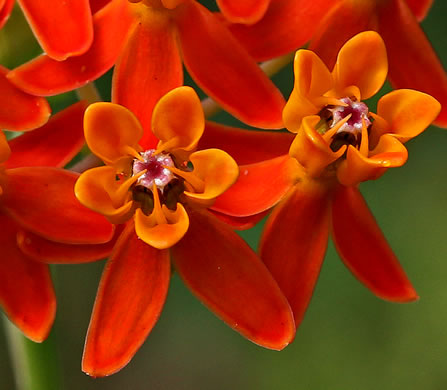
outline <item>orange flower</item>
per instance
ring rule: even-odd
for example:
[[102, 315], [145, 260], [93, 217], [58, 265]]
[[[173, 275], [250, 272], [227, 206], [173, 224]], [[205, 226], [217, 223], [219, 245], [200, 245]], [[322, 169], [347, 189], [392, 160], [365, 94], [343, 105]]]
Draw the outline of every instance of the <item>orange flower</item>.
[[[330, 230], [341, 258], [357, 278], [379, 297], [396, 302], [416, 300], [417, 295], [376, 223], [357, 187], [360, 182], [378, 178], [389, 168], [403, 165], [407, 159], [407, 151], [403, 143], [422, 132], [433, 120], [440, 110], [440, 105], [435, 99], [423, 93], [410, 90], [396, 90], [382, 97], [378, 103], [377, 114], [373, 114], [362, 100], [371, 97], [381, 88], [387, 73], [387, 59], [384, 43], [377, 33], [370, 31], [359, 34], [347, 42], [339, 52], [335, 66], [331, 73], [313, 51], [299, 50], [295, 58], [295, 86], [283, 114], [287, 129], [296, 134], [287, 156], [246, 166], [247, 175], [216, 201], [214, 208], [220, 212], [242, 217], [264, 211], [280, 199], [284, 198], [273, 211], [267, 222], [261, 240], [260, 251], [261, 257], [275, 278], [288, 299], [294, 312], [296, 324], [300, 323], [309, 302], [324, 257]], [[260, 195], [255, 208], [246, 201], [246, 192], [241, 186], [250, 184], [250, 190]], [[261, 184], [263, 180], [278, 183], [273, 189]], [[265, 174], [253, 174], [262, 169]]]
[[121, 369], [133, 356], [157, 321], [165, 300], [170, 277], [170, 250], [177, 271], [194, 293], [224, 321], [249, 339], [267, 348], [282, 349], [294, 338], [293, 317], [287, 302], [269, 273], [258, 257], [232, 229], [207, 211], [213, 200], [235, 182], [239, 169], [229, 154], [217, 149], [194, 151], [204, 128], [204, 118], [200, 101], [192, 88], [180, 87], [167, 94], [156, 104], [152, 118], [153, 135], [159, 140], [155, 148], [144, 150], [139, 143], [143, 133], [142, 125], [128, 109], [112, 103], [97, 103], [88, 108], [85, 117], [85, 137], [89, 147], [106, 165], [88, 170], [81, 175], [75, 186], [75, 194], [83, 204], [118, 224], [126, 223], [126, 227], [118, 240], [101, 281], [88, 333], [83, 360], [83, 370], [92, 376], [104, 376]]
[[82, 119], [86, 103], [78, 103], [57, 114], [43, 127], [15, 138], [8, 144], [4, 135], [0, 132], [0, 240], [2, 251], [0, 265], [0, 303], [8, 316], [30, 339], [40, 342], [46, 338], [54, 319], [56, 303], [48, 265], [32, 260], [64, 262], [67, 257], [76, 257], [78, 262], [98, 259], [110, 252], [110, 246], [89, 244], [110, 241], [114, 228], [104, 219], [81, 206], [74, 196], [73, 188], [77, 175], [54, 167], [64, 165], [78, 153], [83, 144]]

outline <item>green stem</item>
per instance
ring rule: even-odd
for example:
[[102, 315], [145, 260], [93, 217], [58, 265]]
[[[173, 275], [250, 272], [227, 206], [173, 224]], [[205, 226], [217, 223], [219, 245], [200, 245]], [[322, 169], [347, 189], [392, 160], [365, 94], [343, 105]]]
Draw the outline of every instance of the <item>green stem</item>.
[[80, 101], [81, 100], [85, 100], [90, 104], [102, 101], [101, 97], [98, 90], [93, 82], [90, 82], [85, 85], [77, 89], [76, 88], [76, 93]]
[[47, 340], [41, 344], [32, 342], [28, 339], [3, 315], [3, 322], [8, 344], [17, 390], [58, 390], [62, 389], [59, 363], [57, 355], [54, 331]]

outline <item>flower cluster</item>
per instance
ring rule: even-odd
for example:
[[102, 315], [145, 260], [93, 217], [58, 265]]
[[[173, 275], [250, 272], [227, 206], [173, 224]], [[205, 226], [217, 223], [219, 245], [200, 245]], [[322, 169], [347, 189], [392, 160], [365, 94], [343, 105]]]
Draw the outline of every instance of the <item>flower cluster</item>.
[[[353, 274], [378, 297], [395, 302], [414, 301], [418, 296], [358, 190], [359, 183], [380, 178], [389, 168], [403, 166], [409, 157], [405, 143], [425, 130], [431, 123], [446, 126], [447, 76], [418, 23], [430, 9], [431, 1], [389, 0], [285, 1], [253, 1], [217, 0], [220, 13], [214, 13], [195, 0], [116, 0], [48, 1], [44, 8], [35, 0], [18, 1], [44, 53], [12, 70], [0, 67], [0, 125], [4, 130], [25, 132], [14, 138], [0, 134], [0, 239], [3, 251], [0, 257], [0, 303], [10, 319], [33, 341], [44, 341], [52, 325], [57, 304], [47, 264], [77, 264], [108, 258], [100, 283], [86, 339], [82, 369], [91, 376], [106, 376], [126, 366], [156, 324], [165, 302], [172, 271], [177, 272], [196, 297], [233, 329], [260, 346], [280, 351], [291, 342], [309, 304], [331, 235], [340, 257]], [[295, 85], [287, 101], [266, 73], [274, 73], [294, 56]], [[73, 90], [87, 98], [53, 115], [45, 97]], [[257, 253], [234, 230], [251, 228], [269, 213]], [[254, 129], [242, 129], [204, 120], [220, 107]], [[92, 83], [113, 67], [110, 102], [100, 102]], [[0, 27], [6, 23], [14, 4], [12, 0], [0, 1]], [[209, 99], [201, 101], [194, 87], [184, 86], [184, 68]], [[387, 78], [396, 90], [379, 97], [376, 110], [369, 99], [380, 92]], [[68, 169], [67, 164], [75, 157], [82, 160]], [[263, 130], [284, 128], [289, 132]], [[308, 42], [308, 49], [298, 49]]]

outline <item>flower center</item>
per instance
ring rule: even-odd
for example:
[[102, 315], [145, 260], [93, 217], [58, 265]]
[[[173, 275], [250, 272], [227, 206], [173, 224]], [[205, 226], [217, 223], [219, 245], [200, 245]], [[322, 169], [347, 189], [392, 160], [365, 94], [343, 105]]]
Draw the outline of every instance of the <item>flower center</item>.
[[173, 173], [166, 167], [174, 167], [174, 163], [170, 155], [161, 153], [157, 154], [154, 154], [155, 150], [151, 149], [144, 152], [140, 153], [144, 161], [137, 159], [133, 161], [133, 177], [144, 170], [148, 171], [138, 179], [136, 185], [142, 186], [148, 189], [152, 190], [154, 184], [163, 192], [165, 187], [174, 177]]
[[338, 133], [344, 132], [357, 133], [361, 134], [362, 126], [363, 126], [362, 122], [364, 122], [367, 128], [371, 123], [368, 117], [369, 112], [368, 107], [365, 103], [351, 100], [351, 98], [347, 97], [340, 100], [348, 106], [336, 106], [329, 110], [333, 113], [333, 118], [332, 123], [330, 127], [334, 127], [337, 123], [346, 117], [351, 114], [351, 116], [348, 120], [337, 132]]

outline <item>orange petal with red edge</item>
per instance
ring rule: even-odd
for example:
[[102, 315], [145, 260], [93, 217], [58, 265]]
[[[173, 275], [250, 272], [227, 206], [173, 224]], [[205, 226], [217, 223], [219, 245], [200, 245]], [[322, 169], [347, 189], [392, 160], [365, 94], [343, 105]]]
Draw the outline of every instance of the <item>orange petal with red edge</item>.
[[71, 244], [95, 244], [108, 242], [113, 237], [114, 227], [104, 217], [82, 206], [76, 198], [73, 190], [78, 174], [60, 169], [48, 167], [31, 167], [10, 169], [6, 171], [7, 177], [7, 184], [4, 188], [1, 205], [3, 210], [9, 214], [21, 227], [52, 241]]
[[183, 84], [183, 75], [182, 64], [176, 41], [174, 28], [170, 20], [165, 14], [153, 11], [145, 7], [145, 12], [140, 14], [140, 23], [137, 24], [129, 37], [116, 65], [113, 76], [112, 89], [112, 101], [130, 109], [140, 121], [144, 130], [144, 135], [140, 142], [144, 149], [152, 149], [156, 148], [157, 140], [152, 132], [151, 120], [154, 107], [158, 100], [169, 91]]
[[161, 151], [170, 151], [181, 150], [190, 151], [195, 148], [204, 130], [204, 115], [200, 100], [192, 87], [183, 86], [175, 89], [167, 93], [159, 100], [154, 109], [152, 119], [152, 130], [155, 136], [160, 140], [157, 149]]
[[129, 180], [125, 181], [116, 181], [116, 172], [115, 167], [105, 166], [90, 169], [82, 173], [76, 182], [74, 188], [74, 192], [80, 203], [92, 210], [105, 216], [113, 223], [124, 223], [131, 217], [134, 211], [131, 195], [127, 190], [129, 187]]
[[354, 187], [347, 187], [339, 186], [333, 199], [332, 210], [332, 222], [333, 238], [338, 252], [346, 266], [350, 269], [354, 276], [373, 292], [377, 296], [383, 299], [398, 302], [406, 302], [415, 300], [419, 298], [382, 233], [358, 189]]
[[84, 143], [83, 118], [87, 103], [83, 101], [74, 104], [52, 116], [46, 124], [39, 128], [31, 132], [26, 133], [9, 141], [12, 153], [12, 155], [6, 163], [7, 168], [38, 166], [55, 166], [62, 167], [68, 163], [81, 149]]
[[329, 190], [317, 183], [307, 182], [298, 185], [292, 193], [274, 209], [265, 226], [260, 245], [260, 256], [290, 303], [297, 328], [302, 321], [313, 292], [325, 254], [328, 240], [329, 228]]
[[0, 212], [0, 225], [1, 229], [0, 242], [2, 253], [2, 261], [0, 261], [0, 303], [9, 318], [27, 337], [36, 342], [42, 342], [47, 336], [54, 321], [56, 308], [56, 300], [48, 266], [33, 261], [23, 254], [16, 245], [17, 226], [11, 219]]
[[90, 46], [93, 40], [93, 26], [89, 0], [71, 0], [67, 1], [53, 0], [47, 0], [44, 5], [34, 0], [18, 0], [22, 10], [43, 50], [52, 58], [56, 60], [61, 61], [71, 56], [83, 54]]
[[261, 261], [243, 240], [228, 226], [205, 211], [191, 210], [190, 227], [184, 238], [172, 248], [174, 262], [177, 271], [191, 291], [220, 318], [231, 327], [253, 342], [267, 348], [280, 350], [287, 346], [294, 338], [295, 328], [289, 305], [275, 282]]
[[134, 19], [129, 10], [128, 1], [113, 0], [94, 15], [94, 40], [89, 50], [82, 55], [71, 57], [63, 61], [57, 61], [44, 54], [15, 69], [8, 74], [8, 79], [20, 88], [29, 93], [42, 96], [49, 96], [58, 94], [78, 88], [100, 77], [113, 66], [125, 42]]
[[143, 213], [141, 209], [137, 209], [135, 213], [135, 230], [138, 237], [147, 244], [158, 249], [166, 249], [171, 247], [181, 240], [188, 229], [189, 223], [189, 218], [187, 213], [182, 204], [178, 203], [175, 211], [169, 210], [164, 204], [162, 207], [162, 211], [166, 219], [166, 223], [158, 223], [153, 213], [148, 216]]
[[238, 0], [217, 0], [218, 6], [225, 18], [232, 23], [253, 24], [259, 21], [263, 17], [267, 10], [271, 1], [269, 0], [251, 0], [242, 2]]
[[288, 153], [289, 148], [295, 136], [287, 132], [278, 132], [250, 130], [227, 126], [215, 122], [205, 121], [205, 130], [196, 148], [201, 149], [217, 148], [226, 152], [240, 165], [244, 165], [267, 160], [275, 158]]
[[218, 197], [212, 207], [212, 209], [227, 215], [239, 217], [244, 217], [257, 214], [269, 209], [279, 202], [290, 189], [295, 184], [305, 175], [304, 170], [299, 166], [295, 160], [286, 155], [274, 159], [248, 165], [241, 166], [238, 180], [228, 190]]
[[440, 112], [441, 107], [438, 101], [429, 95], [418, 91], [402, 89], [404, 90], [396, 90], [384, 96], [379, 100], [377, 108], [377, 114], [388, 122], [388, 127], [387, 132], [393, 134], [400, 142], [405, 142], [418, 135], [428, 127]]
[[379, 31], [386, 43], [388, 51], [389, 69], [389, 79], [394, 88], [408, 88], [424, 92], [436, 98], [441, 104], [442, 110], [435, 122], [436, 126], [447, 127], [447, 75], [441, 62], [423, 31], [410, 11], [403, 1], [387, 1], [386, 6], [382, 7], [379, 2], [379, 18], [380, 26]]
[[9, 18], [10, 15], [14, 5], [14, 0], [3, 0], [3, 4], [0, 8], [0, 28], [2, 28]]
[[116, 229], [113, 238], [109, 242], [102, 244], [80, 244], [72, 245], [59, 243], [47, 240], [39, 236], [28, 231], [20, 230], [17, 235], [17, 245], [26, 256], [35, 261], [51, 264], [75, 264], [91, 262], [103, 259], [110, 255], [118, 237], [121, 233], [123, 229]]
[[369, 152], [369, 156], [365, 156], [354, 147], [350, 145], [347, 150], [346, 160], [342, 161], [338, 167], [337, 172], [337, 177], [340, 183], [346, 186], [353, 186], [363, 181], [370, 180], [375, 180], [384, 174], [388, 168], [402, 166], [407, 160], [408, 156], [408, 152], [404, 145], [397, 139], [391, 135], [386, 134], [381, 136], [377, 145], [374, 150]]
[[334, 88], [338, 97], [342, 97], [346, 96], [344, 91], [351, 86], [355, 86], [359, 88], [362, 100], [367, 99], [376, 94], [382, 87], [386, 79], [388, 70], [387, 51], [384, 43], [379, 34], [374, 31], [366, 31], [356, 35], [343, 45], [339, 52], [335, 66], [333, 70], [333, 75], [335, 84]]
[[180, 44], [185, 65], [193, 78], [200, 87], [226, 110], [242, 121], [250, 125], [262, 128], [283, 128], [281, 115], [285, 102], [280, 92], [273, 83], [263, 72], [256, 63], [236, 40], [215, 15], [197, 2], [188, 2], [183, 6], [176, 19]]
[[134, 231], [133, 224], [129, 224], [117, 242], [113, 253], [105, 268], [99, 287], [88, 331], [82, 362], [82, 370], [93, 377], [101, 377], [115, 373], [128, 363], [145, 340], [160, 316], [166, 298], [170, 277], [170, 265], [169, 254], [167, 250], [160, 251], [148, 245], [137, 237]]
[[244, 217], [240, 217], [230, 216], [226, 214], [221, 213], [211, 209], [208, 209], [209, 212], [215, 216], [220, 220], [230, 226], [236, 230], [246, 230], [251, 228], [255, 226], [259, 222], [268, 214], [269, 210], [258, 214]]
[[105, 163], [110, 164], [116, 162], [121, 158], [130, 155], [130, 148], [134, 151], [139, 152], [140, 148], [138, 142], [144, 133], [140, 123], [133, 113], [126, 108], [117, 104], [104, 102], [91, 104], [85, 112], [84, 123], [84, 129], [86, 142], [92, 152], [102, 159]]
[[33, 129], [42, 125], [47, 121], [51, 114], [51, 110], [47, 101], [43, 98], [29, 95], [15, 87], [6, 77], [8, 70], [0, 65], [0, 128], [16, 131], [24, 131]]
[[433, 3], [433, 0], [405, 0], [408, 6], [419, 21], [421, 21], [425, 18], [431, 7]]
[[200, 179], [203, 183], [203, 189], [194, 192], [186, 191], [183, 193], [190, 198], [201, 200], [212, 200], [226, 191], [237, 180], [239, 173], [239, 167], [230, 155], [223, 151], [218, 149], [209, 149], [196, 152], [190, 155], [190, 161], [193, 165], [193, 169], [192, 174]]
[[[292, 52], [307, 42], [312, 36], [318, 24], [314, 21], [319, 21], [328, 11], [328, 0], [315, 0], [311, 1], [305, 0], [283, 1], [271, 0], [270, 5], [263, 17], [258, 23], [249, 26], [241, 24], [231, 24], [228, 27], [232, 33], [256, 61], [265, 61]], [[238, 2], [242, 4], [245, 2]]]

